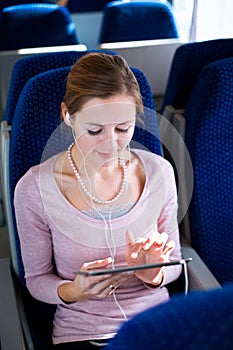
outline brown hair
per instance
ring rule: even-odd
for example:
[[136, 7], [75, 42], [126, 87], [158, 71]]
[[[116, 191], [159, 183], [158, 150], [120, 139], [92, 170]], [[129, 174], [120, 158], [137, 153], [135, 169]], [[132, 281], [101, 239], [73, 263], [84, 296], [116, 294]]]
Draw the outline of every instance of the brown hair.
[[112, 55], [101, 53], [90, 53], [83, 56], [79, 59], [76, 62], [69, 73], [67, 78], [66, 91], [64, 98], [64, 102], [70, 114], [71, 115], [81, 110], [84, 104], [93, 98], [101, 98], [105, 99], [120, 94], [131, 95], [135, 100], [137, 112], [141, 113], [143, 109], [142, 98], [137, 80], [124, 58], [118, 55]]

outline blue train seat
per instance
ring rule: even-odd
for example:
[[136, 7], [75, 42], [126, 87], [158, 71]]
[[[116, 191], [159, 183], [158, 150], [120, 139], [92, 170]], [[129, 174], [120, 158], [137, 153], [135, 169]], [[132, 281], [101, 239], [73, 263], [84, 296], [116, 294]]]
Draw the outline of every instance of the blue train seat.
[[25, 48], [56, 46], [79, 44], [79, 42], [75, 27], [70, 14], [67, 8], [53, 4], [45, 4], [41, 3], [39, 4], [24, 4], [7, 7], [2, 10], [0, 14], [0, 34], [1, 38], [0, 47], [0, 51], [15, 50]]
[[172, 8], [169, 3], [153, 2], [132, 2], [114, 1], [109, 3], [105, 6], [101, 30], [99, 39], [99, 43], [123, 42], [132, 41], [158, 39], [177, 38], [179, 37], [175, 20], [173, 15]]
[[[60, 117], [60, 104], [63, 98], [65, 90], [65, 83], [70, 67], [63, 67], [44, 72], [28, 80], [21, 93], [17, 104], [12, 122], [8, 166], [9, 173], [4, 175], [6, 176], [5, 183], [8, 181], [8, 205], [11, 210], [12, 222], [10, 236], [14, 273], [20, 285], [20, 290], [22, 294], [22, 308], [25, 312], [25, 319], [24, 330], [28, 343], [31, 349], [41, 350], [49, 349], [49, 343], [51, 339], [52, 324], [52, 320], [54, 312], [54, 305], [49, 305], [34, 300], [29, 294], [25, 286], [23, 265], [21, 259], [20, 248], [14, 213], [13, 201], [15, 185], [23, 174], [33, 165], [40, 163], [43, 152], [46, 144], [54, 130], [59, 127], [61, 122]], [[132, 68], [140, 86], [143, 98], [145, 108], [152, 109], [145, 121], [147, 129], [156, 131], [157, 127], [157, 122], [153, 99], [149, 85], [143, 73], [136, 68]], [[157, 134], [153, 134], [150, 132], [144, 133], [142, 129], [134, 134], [135, 142], [140, 143], [157, 153], [161, 155], [160, 141]], [[50, 149], [50, 156], [66, 148], [71, 141], [70, 139], [65, 139], [63, 144], [59, 138]]]

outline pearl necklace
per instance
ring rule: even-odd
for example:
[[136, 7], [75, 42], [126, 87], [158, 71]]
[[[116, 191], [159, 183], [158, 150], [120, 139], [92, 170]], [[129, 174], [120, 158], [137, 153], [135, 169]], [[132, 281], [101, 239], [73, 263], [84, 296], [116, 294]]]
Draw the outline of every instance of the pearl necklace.
[[128, 176], [127, 167], [123, 158], [122, 156], [120, 159], [120, 164], [123, 170], [123, 176], [121, 186], [119, 191], [116, 195], [116, 196], [109, 200], [102, 200], [94, 196], [89, 192], [84, 183], [80, 175], [72, 157], [71, 153], [72, 147], [73, 147], [75, 143], [72, 143], [68, 148], [67, 152], [70, 165], [79, 183], [81, 188], [86, 195], [93, 201], [99, 204], [108, 204], [112, 203], [116, 201], [121, 197], [125, 190], [127, 186], [127, 182]]

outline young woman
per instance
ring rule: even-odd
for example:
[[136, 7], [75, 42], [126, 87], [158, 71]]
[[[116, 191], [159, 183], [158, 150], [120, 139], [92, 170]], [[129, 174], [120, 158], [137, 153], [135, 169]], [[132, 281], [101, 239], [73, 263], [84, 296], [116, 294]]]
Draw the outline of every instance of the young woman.
[[165, 285], [177, 279], [181, 271], [180, 265], [95, 276], [82, 275], [74, 272], [97, 269], [114, 268], [121, 266], [157, 263], [181, 259], [178, 227], [176, 218], [177, 212], [177, 201], [175, 181], [171, 165], [161, 157], [146, 151], [133, 149], [129, 147], [134, 131], [136, 120], [143, 110], [142, 99], [137, 81], [124, 59], [120, 57], [99, 53], [90, 53], [78, 60], [72, 68], [67, 79], [66, 93], [61, 106], [62, 116], [73, 136], [73, 141], [67, 150], [32, 168], [18, 182], [15, 192], [15, 208], [27, 286], [33, 297], [47, 303], [58, 304], [54, 320], [53, 343], [55, 349], [93, 349], [104, 344], [115, 335], [121, 323], [147, 308], [168, 300], [169, 295]]

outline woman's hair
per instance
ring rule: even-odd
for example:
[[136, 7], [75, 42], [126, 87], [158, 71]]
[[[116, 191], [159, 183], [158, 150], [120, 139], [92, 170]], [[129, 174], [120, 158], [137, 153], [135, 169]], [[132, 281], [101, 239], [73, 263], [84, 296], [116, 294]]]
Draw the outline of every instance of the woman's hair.
[[64, 97], [64, 101], [70, 115], [74, 114], [82, 109], [84, 104], [93, 98], [99, 98], [106, 99], [113, 96], [121, 94], [132, 96], [135, 100], [136, 108], [137, 112], [141, 113], [143, 109], [142, 98], [139, 86], [133, 73], [124, 59], [120, 56], [101, 53], [89, 53], [78, 59], [68, 74], [66, 86], [66, 92]]

